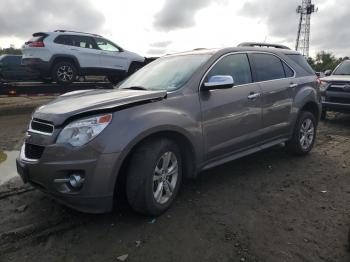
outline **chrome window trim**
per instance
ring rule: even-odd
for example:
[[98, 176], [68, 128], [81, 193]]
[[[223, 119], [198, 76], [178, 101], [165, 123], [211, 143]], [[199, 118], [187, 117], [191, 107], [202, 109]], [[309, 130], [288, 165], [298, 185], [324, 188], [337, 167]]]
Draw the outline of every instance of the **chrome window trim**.
[[[252, 82], [250, 83], [238, 85], [234, 85], [234, 87], [238, 87], [252, 84], [257, 83], [263, 83], [267, 82], [276, 81], [284, 79], [295, 79], [296, 77], [296, 72], [293, 67], [290, 66], [284, 59], [273, 53], [268, 52], [264, 51], [240, 51], [238, 52], [231, 52], [223, 55], [216, 60], [205, 73], [200, 82], [200, 84], [198, 90], [200, 93], [200, 90], [203, 84], [204, 80], [213, 67], [220, 61], [227, 56], [237, 54], [247, 54], [245, 55], [252, 54], [267, 54], [272, 55], [278, 58], [282, 61], [293, 71], [294, 75], [291, 77], [287, 77], [269, 80]], [[248, 58], [249, 64], [250, 64], [251, 72], [252, 74], [252, 64], [249, 60], [249, 56]]]

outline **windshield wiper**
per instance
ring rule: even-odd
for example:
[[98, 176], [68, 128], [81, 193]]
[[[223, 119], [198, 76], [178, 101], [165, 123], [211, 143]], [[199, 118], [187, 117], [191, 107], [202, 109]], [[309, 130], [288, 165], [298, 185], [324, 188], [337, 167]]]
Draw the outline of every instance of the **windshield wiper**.
[[146, 87], [138, 86], [130, 86], [132, 87], [121, 88], [124, 89], [139, 90], [149, 90], [145, 88]]

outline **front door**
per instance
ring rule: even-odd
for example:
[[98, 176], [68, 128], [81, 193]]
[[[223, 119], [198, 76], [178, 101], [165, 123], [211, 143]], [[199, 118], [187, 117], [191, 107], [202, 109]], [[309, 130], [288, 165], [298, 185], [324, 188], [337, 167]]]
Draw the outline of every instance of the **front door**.
[[127, 71], [128, 67], [128, 61], [129, 61], [126, 56], [126, 53], [121, 50], [121, 49], [111, 42], [105, 39], [101, 38], [95, 38], [95, 40], [100, 51], [99, 54], [101, 67], [106, 68], [112, 70]]
[[231, 75], [235, 82], [233, 88], [207, 91], [200, 91], [200, 99], [202, 114], [202, 124], [207, 160], [214, 158], [218, 156], [226, 155], [243, 150], [254, 145], [259, 142], [259, 136], [258, 132], [261, 127], [262, 115], [260, 89], [259, 84], [253, 83], [251, 70], [247, 54], [238, 53], [240, 54], [230, 54], [223, 57], [214, 65], [205, 78], [203, 82], [207, 82], [210, 77], [216, 75]]

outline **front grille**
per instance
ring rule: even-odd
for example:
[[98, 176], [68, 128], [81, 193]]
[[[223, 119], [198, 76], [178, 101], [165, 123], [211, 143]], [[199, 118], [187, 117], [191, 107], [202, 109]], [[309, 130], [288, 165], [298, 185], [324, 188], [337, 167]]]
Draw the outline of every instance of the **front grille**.
[[350, 104], [350, 98], [336, 97], [330, 97], [326, 100], [333, 103], [349, 104]]
[[52, 134], [54, 130], [54, 126], [53, 125], [46, 122], [40, 121], [42, 120], [33, 119], [30, 124], [30, 131], [34, 132], [47, 134], [50, 135]]
[[350, 82], [332, 82], [330, 86], [328, 87], [327, 91], [343, 92], [350, 93]]
[[46, 147], [31, 144], [27, 143], [26, 142], [24, 153], [25, 153], [25, 157], [29, 159], [40, 159], [42, 155], [45, 148]]

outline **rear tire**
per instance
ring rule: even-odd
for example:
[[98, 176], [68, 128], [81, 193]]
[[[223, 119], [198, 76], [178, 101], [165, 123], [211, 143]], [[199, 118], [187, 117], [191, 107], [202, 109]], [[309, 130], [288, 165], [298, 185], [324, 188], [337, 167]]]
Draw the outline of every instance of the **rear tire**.
[[295, 125], [293, 133], [292, 139], [286, 143], [288, 151], [294, 154], [299, 155], [305, 155], [309, 153], [312, 149], [316, 138], [316, 130], [317, 124], [315, 116], [311, 112], [307, 111], [302, 111]]
[[65, 85], [71, 84], [74, 80], [75, 81], [77, 74], [77, 70], [73, 63], [64, 61], [62, 62], [58, 62], [58, 63], [54, 65], [52, 72], [52, 77], [58, 84]]
[[126, 190], [128, 202], [134, 211], [151, 216], [158, 216], [165, 212], [172, 204], [179, 190], [182, 178], [182, 161], [180, 151], [177, 145], [172, 141], [163, 137], [162, 139], [152, 140], [145, 143], [138, 147], [130, 159], [126, 183]]
[[323, 121], [326, 120], [327, 116], [327, 111], [326, 110], [322, 110], [320, 119]]

